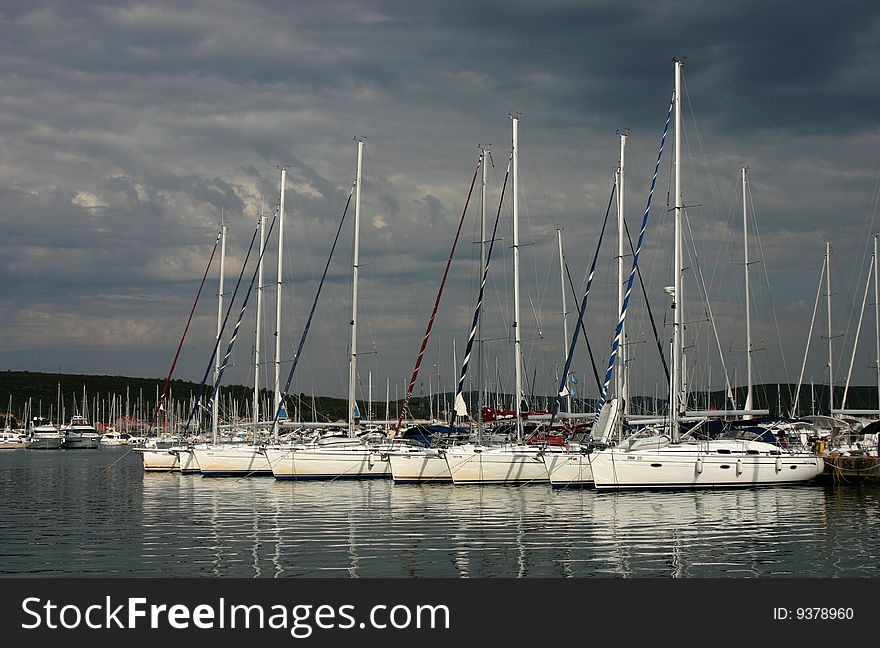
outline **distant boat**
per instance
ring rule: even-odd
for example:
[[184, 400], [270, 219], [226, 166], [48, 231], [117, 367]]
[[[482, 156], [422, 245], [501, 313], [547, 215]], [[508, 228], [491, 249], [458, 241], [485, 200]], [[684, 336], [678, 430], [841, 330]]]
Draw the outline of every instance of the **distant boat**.
[[13, 420], [17, 426], [17, 419], [11, 414], [12, 408], [12, 397], [10, 396], [7, 412], [4, 416], [4, 428], [0, 433], [0, 449], [12, 449], [25, 448], [27, 444], [24, 435], [11, 425]]
[[32, 420], [29, 440], [27, 446], [28, 449], [60, 449], [65, 436], [49, 419], [35, 416]]
[[60, 446], [64, 449], [98, 449], [101, 436], [85, 417], [80, 415], [73, 416], [69, 425], [63, 427], [64, 436], [64, 440]]
[[7, 429], [0, 432], [0, 449], [21, 449], [27, 447], [27, 440], [25, 436], [19, 432], [9, 429]]
[[112, 446], [128, 445], [130, 441], [130, 435], [125, 433], [121, 433], [110, 427], [100, 438], [99, 445], [103, 447]]

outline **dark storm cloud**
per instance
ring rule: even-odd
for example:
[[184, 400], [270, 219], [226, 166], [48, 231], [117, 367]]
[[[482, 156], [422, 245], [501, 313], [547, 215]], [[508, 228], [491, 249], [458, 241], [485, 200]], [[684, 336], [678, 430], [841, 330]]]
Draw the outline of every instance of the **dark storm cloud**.
[[[226, 291], [240, 272], [261, 206], [270, 217], [279, 203], [279, 165], [288, 167], [286, 272], [290, 274], [285, 339], [297, 340], [355, 174], [355, 136], [366, 137], [361, 242], [364, 345], [378, 349], [363, 365], [394, 380], [410, 370], [464, 201], [479, 143], [491, 142], [496, 164], [490, 175], [489, 217], [493, 217], [510, 141], [508, 113], [521, 111], [525, 290], [538, 312], [522, 316], [546, 332], [529, 352], [556, 361], [552, 330], [559, 328], [554, 225], [565, 225], [566, 251], [577, 283], [592, 252], [617, 155], [616, 129], [630, 127], [628, 208], [631, 230], [636, 230], [672, 85], [672, 57], [686, 55], [685, 80], [697, 127], [687, 132], [685, 193], [698, 240], [712, 260], [719, 316], [730, 337], [740, 336], [735, 202], [740, 163], [749, 164], [757, 214], [791, 355], [801, 354], [809, 315], [794, 304], [810, 303], [824, 238], [835, 237], [835, 253], [862, 262], [872, 218], [871, 194], [876, 177], [879, 13], [874, 2], [813, 3], [789, 2], [390, 2], [89, 2], [0, 2], [0, 222], [4, 230], [2, 356], [18, 368], [57, 368], [58, 352], [88, 365], [76, 318], [97, 330], [105, 367], [115, 352], [125, 365], [109, 372], [163, 375], [171, 331], [179, 331], [213, 244], [221, 214], [229, 225]], [[320, 390], [341, 391], [316, 358], [335, 357], [344, 365], [350, 292], [352, 212], [341, 236], [309, 348], [314, 368], [302, 375]], [[474, 206], [472, 202], [430, 353], [466, 335], [474, 291]], [[509, 204], [502, 220], [487, 316], [500, 338], [509, 334], [510, 228]], [[668, 172], [664, 164], [644, 260], [660, 290], [668, 264], [669, 217], [663, 213]], [[608, 250], [592, 306], [598, 349], [610, 338], [616, 300]], [[206, 295], [191, 349], [208, 348], [216, 310]], [[208, 353], [195, 354], [183, 370], [200, 378]], [[852, 294], [861, 267], [838, 276]], [[275, 242], [266, 257], [268, 284], [274, 281]]]

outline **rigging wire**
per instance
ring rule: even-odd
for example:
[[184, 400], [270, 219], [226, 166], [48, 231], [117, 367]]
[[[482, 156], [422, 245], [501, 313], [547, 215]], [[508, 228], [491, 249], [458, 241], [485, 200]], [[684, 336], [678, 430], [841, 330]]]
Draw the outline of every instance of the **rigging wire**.
[[498, 224], [500, 219], [502, 205], [513, 155], [511, 152], [505, 177], [499, 200], [499, 207], [496, 214], [487, 252], [485, 265], [482, 269], [482, 277], [474, 311], [471, 328], [466, 346], [453, 405], [453, 411], [450, 416], [450, 426], [454, 425], [456, 415], [462, 415], [466, 413], [466, 407], [462, 412], [464, 403], [461, 395], [477, 330], [481, 314], [484, 292], [497, 233]]
[[149, 430], [153, 429], [157, 421], [158, 413], [162, 408], [168, 395], [170, 382], [180, 354], [182, 347], [188, 331], [198, 302], [222, 235], [222, 230], [218, 234], [206, 267], [188, 318], [177, 349], [166, 379], [161, 396], [156, 405], [152, 418]]
[[256, 240], [259, 229], [259, 224], [255, 230], [243, 264], [240, 271], [239, 276], [225, 315], [212, 350], [207, 369], [199, 387], [198, 393], [194, 401], [193, 407], [187, 420], [184, 430], [184, 436], [188, 433], [189, 428], [199, 406], [201, 406], [201, 398], [204, 392], [210, 370], [219, 349], [223, 334], [234, 304], [244, 273], [248, 261]]
[[[248, 289], [243, 300], [239, 315], [228, 343], [227, 348], [212, 389], [206, 408], [210, 409], [216, 395], [235, 343], [239, 329], [243, 319], [249, 298], [252, 292], [254, 284], [258, 276], [259, 264], [263, 257], [266, 249], [264, 246], [259, 255], [258, 261], [255, 265], [252, 278]], [[268, 235], [270, 235], [275, 223], [274, 218], [268, 230]], [[243, 274], [250, 252], [250, 248], [242, 268]], [[260, 226], [259, 221], [253, 238], [255, 239]]]
[[428, 341], [445, 285], [466, 213], [481, 165], [483, 159], [478, 159], [462, 213], [459, 221], [451, 251], [446, 263], [442, 279], [437, 294], [432, 311], [411, 378], [407, 389], [403, 406], [398, 417], [397, 430], [400, 429], [403, 419], [406, 415], [408, 407]]
[[319, 284], [296, 350], [293, 356], [293, 362], [289, 371], [284, 388], [281, 395], [280, 406], [276, 411], [272, 427], [274, 429], [280, 415], [281, 408], [285, 403], [289, 403], [290, 396], [289, 391], [298, 363], [302, 355], [302, 351], [310, 329], [312, 321], [329, 269], [351, 201], [354, 188], [353, 184], [342, 214]]

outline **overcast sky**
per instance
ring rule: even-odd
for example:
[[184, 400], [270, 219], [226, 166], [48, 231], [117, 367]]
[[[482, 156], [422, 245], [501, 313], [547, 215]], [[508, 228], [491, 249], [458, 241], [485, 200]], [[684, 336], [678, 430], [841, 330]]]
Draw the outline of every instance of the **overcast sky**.
[[[510, 113], [520, 113], [521, 328], [527, 380], [549, 393], [564, 360], [556, 227], [563, 227], [563, 245], [578, 297], [599, 233], [619, 155], [618, 130], [628, 128], [625, 206], [630, 231], [637, 234], [673, 85], [673, 57], [685, 56], [683, 191], [692, 245], [686, 277], [689, 373], [691, 389], [720, 388], [725, 366], [733, 382], [744, 383], [745, 338], [740, 167], [748, 165], [751, 199], [750, 265], [755, 382], [798, 380], [827, 241], [831, 241], [834, 382], [846, 381], [877, 221], [880, 8], [876, 2], [514, 1], [497, 2], [281, 1], [125, 2], [2, 0], [0, 4], [0, 369], [166, 377], [223, 217], [228, 224], [226, 286], [227, 306], [262, 208], [270, 217], [279, 201], [280, 164], [287, 166], [282, 345], [284, 381], [355, 174], [356, 137], [364, 137], [358, 326], [360, 396], [400, 395], [414, 364], [482, 144], [493, 151], [487, 202], [491, 225], [511, 143]], [[353, 221], [349, 212], [292, 391], [344, 397], [347, 385]], [[461, 361], [472, 315], [478, 271], [479, 199], [474, 190], [416, 394], [427, 393], [427, 376], [452, 390], [453, 358]], [[485, 364], [492, 388], [512, 389], [512, 224], [510, 198], [504, 201], [484, 312]], [[671, 285], [670, 146], [666, 147], [641, 261], [650, 302], [667, 347], [671, 312], [662, 286]], [[604, 372], [616, 321], [616, 230], [612, 221], [602, 248], [586, 316], [598, 372]], [[214, 263], [174, 377], [200, 381], [208, 367], [216, 328], [218, 269]], [[662, 395], [660, 363], [639, 288], [628, 320], [633, 390]], [[254, 296], [250, 303], [225, 381], [253, 385]], [[277, 237], [274, 232], [265, 259], [263, 359], [273, 358]], [[872, 292], [853, 368], [854, 383], [876, 383]], [[823, 290], [804, 381], [827, 381], [827, 323]], [[582, 339], [574, 362], [582, 395], [597, 395]], [[725, 359], [722, 366], [697, 279], [702, 271]], [[253, 270], [249, 263], [228, 327], [233, 325]]]

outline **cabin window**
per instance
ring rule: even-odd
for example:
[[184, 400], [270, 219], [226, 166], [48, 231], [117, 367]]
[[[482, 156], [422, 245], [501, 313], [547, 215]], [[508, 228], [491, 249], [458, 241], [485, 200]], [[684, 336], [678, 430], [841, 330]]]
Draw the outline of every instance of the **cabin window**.
[[729, 469], [730, 467], [730, 465], [726, 465], [720, 465], [720, 468], [723, 469]]
[[662, 467], [662, 464], [658, 463], [653, 463], [652, 462], [651, 467], [655, 467], [657, 468]]
[[753, 455], [757, 455], [761, 453], [757, 450], [751, 449], [749, 450], [747, 450], [747, 454]]

